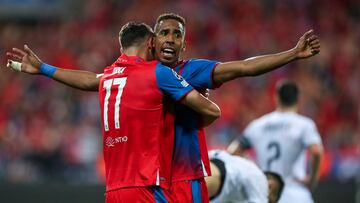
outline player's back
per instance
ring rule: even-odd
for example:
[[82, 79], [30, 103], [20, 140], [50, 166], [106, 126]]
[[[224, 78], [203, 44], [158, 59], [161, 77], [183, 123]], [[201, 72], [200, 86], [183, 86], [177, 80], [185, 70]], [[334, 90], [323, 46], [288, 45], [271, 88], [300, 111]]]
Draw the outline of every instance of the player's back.
[[106, 173], [107, 191], [125, 187], [129, 187], [151, 185], [159, 185], [167, 187], [170, 180], [171, 161], [174, 138], [173, 116], [170, 114], [165, 114], [164, 111], [163, 95], [158, 86], [155, 73], [157, 62], [146, 62], [137, 57], [129, 57], [122, 55], [114, 64], [105, 69], [104, 74], [101, 79], [99, 90], [99, 95], [102, 115], [103, 129], [104, 154]]
[[244, 202], [242, 203], [251, 202], [267, 202], [268, 193], [268, 189], [267, 180], [263, 172], [251, 161], [241, 157], [237, 156], [231, 155], [225, 151], [221, 150], [213, 150], [209, 152], [209, 156], [210, 160], [218, 159], [224, 163], [225, 167], [226, 173], [221, 191], [218, 196], [210, 201], [214, 203], [231, 202]]
[[306, 147], [308, 142], [311, 142], [312, 136], [308, 134], [309, 129], [313, 128], [314, 124], [310, 119], [293, 112], [279, 112], [275, 111], [264, 116], [252, 122], [244, 133], [245, 137], [250, 140], [252, 146], [255, 150], [256, 154], [256, 159], [258, 164], [262, 170], [267, 170], [277, 172], [285, 179], [292, 174], [294, 164], [303, 152]]

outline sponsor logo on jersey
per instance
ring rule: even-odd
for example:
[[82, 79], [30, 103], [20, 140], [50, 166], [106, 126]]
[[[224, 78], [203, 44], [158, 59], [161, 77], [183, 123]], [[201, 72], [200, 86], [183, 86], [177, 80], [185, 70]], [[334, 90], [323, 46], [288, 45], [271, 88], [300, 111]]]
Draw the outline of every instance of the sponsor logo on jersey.
[[115, 144], [119, 143], [123, 143], [128, 141], [128, 137], [127, 136], [117, 137], [113, 138], [109, 136], [109, 137], [106, 138], [105, 142], [106, 146], [110, 147], [114, 147], [115, 145]]
[[111, 137], [107, 137], [105, 142], [108, 147], [113, 147], [114, 145], [114, 139]]
[[190, 86], [189, 85], [185, 79], [180, 75], [175, 72], [177, 71], [175, 71], [172, 69], [171, 68], [172, 72], [176, 78], [180, 81], [181, 81], [181, 85], [184, 87]]

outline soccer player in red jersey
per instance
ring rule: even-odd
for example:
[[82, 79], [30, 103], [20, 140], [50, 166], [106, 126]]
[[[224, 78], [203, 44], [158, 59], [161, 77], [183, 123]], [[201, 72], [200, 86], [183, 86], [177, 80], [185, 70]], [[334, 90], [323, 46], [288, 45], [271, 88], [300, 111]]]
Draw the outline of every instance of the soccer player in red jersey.
[[[189, 84], [201, 91], [207, 88], [213, 89], [220, 86], [223, 83], [235, 79], [239, 77], [259, 75], [273, 70], [295, 60], [306, 58], [316, 55], [320, 50], [320, 42], [317, 36], [311, 30], [305, 33], [299, 40], [295, 47], [286, 51], [274, 54], [254, 57], [244, 60], [234, 61], [222, 63], [216, 61], [212, 61], [200, 59], [180, 60], [180, 56], [185, 46], [185, 20], [180, 16], [172, 13], [160, 15], [158, 18], [155, 27], [155, 55], [159, 61], [172, 68], [186, 79]], [[208, 202], [207, 190], [203, 177], [211, 174], [210, 171], [204, 132], [201, 126], [200, 116], [195, 112], [182, 105], [176, 105], [175, 110], [175, 148], [173, 164], [173, 192], [178, 198], [180, 202]], [[62, 69], [58, 69], [54, 78], [66, 84], [79, 89], [98, 91], [98, 86], [99, 82], [96, 78], [96, 74], [86, 71], [77, 71]]]
[[[170, 102], [171, 99], [187, 106], [204, 115], [203, 125], [207, 125], [214, 121], [220, 114], [218, 107], [195, 90], [180, 76], [176, 72], [157, 61], [152, 61], [152, 47], [153, 33], [150, 27], [142, 23], [132, 23], [125, 24], [120, 32], [120, 41], [123, 53], [114, 63], [106, 68], [100, 78], [99, 96], [103, 128], [103, 146], [106, 175], [106, 203], [119, 202], [174, 202], [168, 190], [171, 183], [171, 173], [174, 139], [174, 117], [171, 111], [174, 102]], [[40, 64], [40, 72], [50, 77], [55, 74], [56, 68], [44, 63]], [[20, 50], [15, 50], [14, 57], [31, 59], [38, 63], [42, 62], [33, 53], [31, 58]]]
[[[174, 117], [165, 112], [170, 104], [163, 102], [164, 94], [170, 96], [172, 100], [178, 101], [204, 114], [210, 114], [212, 122], [216, 117], [217, 107], [197, 92], [172, 70], [162, 65], [157, 61], [145, 62], [151, 58], [152, 29], [142, 24], [129, 23], [123, 27], [120, 33], [121, 46], [124, 52], [115, 63], [105, 69], [100, 81], [99, 91], [100, 105], [103, 124], [104, 156], [106, 172], [107, 200], [114, 203], [119, 198], [126, 202], [149, 202], [154, 200], [159, 201], [164, 198], [171, 202], [171, 198], [161, 194], [162, 190], [154, 185], [169, 189], [171, 181], [171, 168], [174, 139]], [[122, 198], [125, 192], [127, 197]], [[126, 187], [136, 187], [128, 189]], [[149, 185], [153, 187], [144, 187]]]

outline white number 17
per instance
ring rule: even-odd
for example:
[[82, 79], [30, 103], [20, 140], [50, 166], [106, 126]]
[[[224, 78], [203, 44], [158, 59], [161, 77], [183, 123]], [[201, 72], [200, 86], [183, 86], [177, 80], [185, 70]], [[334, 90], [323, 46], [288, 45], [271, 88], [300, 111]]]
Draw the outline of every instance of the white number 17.
[[118, 78], [106, 80], [105, 79], [103, 87], [106, 89], [106, 94], [105, 96], [103, 113], [104, 127], [105, 131], [109, 131], [108, 116], [108, 110], [109, 100], [111, 93], [111, 89], [112, 85], [118, 85], [118, 92], [116, 98], [114, 113], [115, 129], [119, 129], [120, 127], [119, 107], [120, 107], [122, 92], [123, 94], [123, 89], [126, 84], [126, 82], [127, 78], [125, 77], [121, 78]]

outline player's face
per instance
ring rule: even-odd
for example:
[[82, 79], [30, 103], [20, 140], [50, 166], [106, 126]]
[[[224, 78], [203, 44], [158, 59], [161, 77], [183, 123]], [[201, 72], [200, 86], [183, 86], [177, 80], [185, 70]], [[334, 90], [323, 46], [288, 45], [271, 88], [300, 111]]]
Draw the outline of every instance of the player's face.
[[181, 53], [184, 49], [184, 42], [185, 32], [184, 28], [181, 23], [175, 20], [171, 19], [166, 19], [168, 20], [163, 20], [159, 22], [157, 30], [155, 30], [156, 37], [154, 43], [155, 51], [155, 55], [156, 59], [160, 61], [165, 65], [169, 66], [173, 66], [178, 62]]

